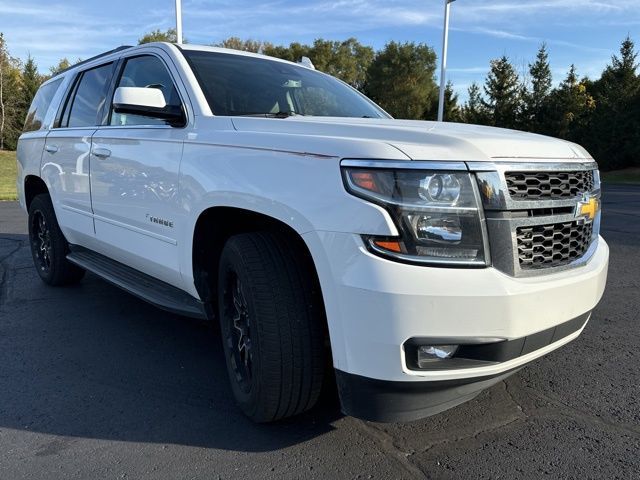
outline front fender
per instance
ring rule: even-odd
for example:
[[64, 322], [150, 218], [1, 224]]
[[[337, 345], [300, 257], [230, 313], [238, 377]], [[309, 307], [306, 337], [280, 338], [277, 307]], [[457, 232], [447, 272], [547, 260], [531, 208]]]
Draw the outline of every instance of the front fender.
[[185, 228], [182, 234], [181, 262], [183, 276], [191, 289], [193, 283], [192, 260], [192, 240], [198, 218], [206, 210], [212, 207], [233, 207], [260, 213], [285, 223], [301, 235], [314, 230], [393, 236], [398, 233], [388, 213], [379, 206], [366, 202], [347, 193], [342, 182], [339, 158], [316, 156], [271, 150], [210, 145], [197, 143], [185, 143], [180, 175], [180, 201], [186, 217]]

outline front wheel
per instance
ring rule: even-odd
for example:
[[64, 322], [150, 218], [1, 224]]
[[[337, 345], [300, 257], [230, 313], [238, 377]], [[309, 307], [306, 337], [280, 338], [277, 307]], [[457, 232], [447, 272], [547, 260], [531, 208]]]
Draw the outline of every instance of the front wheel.
[[86, 271], [67, 261], [66, 256], [69, 251], [69, 246], [58, 224], [50, 196], [46, 194], [40, 194], [35, 197], [30, 204], [28, 221], [31, 250], [35, 267], [41, 279], [48, 285], [57, 286], [73, 284], [79, 282], [83, 277]]
[[311, 273], [298, 244], [285, 236], [267, 231], [233, 236], [227, 241], [221, 256], [218, 279], [218, 300], [221, 331], [228, 372], [236, 402], [247, 416], [257, 422], [268, 422], [295, 415], [309, 409], [316, 403], [322, 386], [324, 366], [324, 309], [315, 277]]

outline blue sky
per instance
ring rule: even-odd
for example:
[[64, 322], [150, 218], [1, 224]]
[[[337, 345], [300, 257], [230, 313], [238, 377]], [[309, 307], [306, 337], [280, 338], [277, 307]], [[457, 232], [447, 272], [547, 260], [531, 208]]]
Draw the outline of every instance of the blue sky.
[[[561, 81], [571, 63], [576, 63], [580, 75], [598, 76], [626, 35], [630, 34], [640, 48], [640, 0], [457, 0], [452, 5], [449, 63], [449, 77], [462, 95], [471, 81], [483, 81], [490, 59], [506, 54], [522, 73], [542, 41], [547, 42], [555, 82]], [[233, 35], [285, 44], [292, 41], [311, 42], [316, 38], [343, 39], [354, 36], [364, 43], [380, 49], [389, 40], [425, 42], [440, 53], [442, 30], [443, 0], [273, 0], [269, 1], [227, 0], [183, 0], [184, 33], [189, 42], [209, 44]], [[62, 57], [85, 58], [122, 44], [134, 44], [144, 33], [157, 28], [166, 29], [174, 24], [174, 0], [46, 1], [0, 1], [0, 31], [4, 32], [11, 54], [23, 58], [29, 53], [35, 58], [41, 71], [45, 72]]]

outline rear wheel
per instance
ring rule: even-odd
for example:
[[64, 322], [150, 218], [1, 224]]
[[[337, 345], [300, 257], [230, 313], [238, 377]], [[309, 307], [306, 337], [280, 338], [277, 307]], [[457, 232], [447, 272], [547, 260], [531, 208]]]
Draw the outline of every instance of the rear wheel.
[[268, 232], [235, 235], [227, 241], [222, 253], [218, 279], [219, 316], [228, 372], [236, 402], [247, 416], [257, 422], [269, 422], [301, 413], [315, 405], [321, 390], [324, 367], [324, 311], [314, 275], [310, 272], [298, 245], [286, 236]]
[[59, 227], [51, 200], [48, 194], [40, 194], [33, 199], [29, 207], [29, 236], [32, 255], [36, 269], [41, 279], [47, 284], [54, 286], [67, 285], [79, 282], [85, 274], [84, 270], [69, 262], [65, 257], [69, 252], [69, 245]]

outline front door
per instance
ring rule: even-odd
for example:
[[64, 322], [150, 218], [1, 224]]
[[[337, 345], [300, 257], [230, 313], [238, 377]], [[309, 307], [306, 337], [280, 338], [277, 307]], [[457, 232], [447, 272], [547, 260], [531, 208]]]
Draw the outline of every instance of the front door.
[[[179, 203], [179, 172], [185, 129], [167, 124], [165, 120], [138, 115], [116, 113], [111, 111], [108, 126], [100, 127], [92, 137], [91, 176], [92, 203], [98, 248], [103, 253], [130, 266], [176, 286], [180, 286], [178, 233], [183, 226], [183, 217]], [[136, 87], [157, 88], [162, 91], [168, 105], [182, 106], [182, 101], [165, 62], [159, 56], [144, 55], [126, 58], [116, 87]]]

